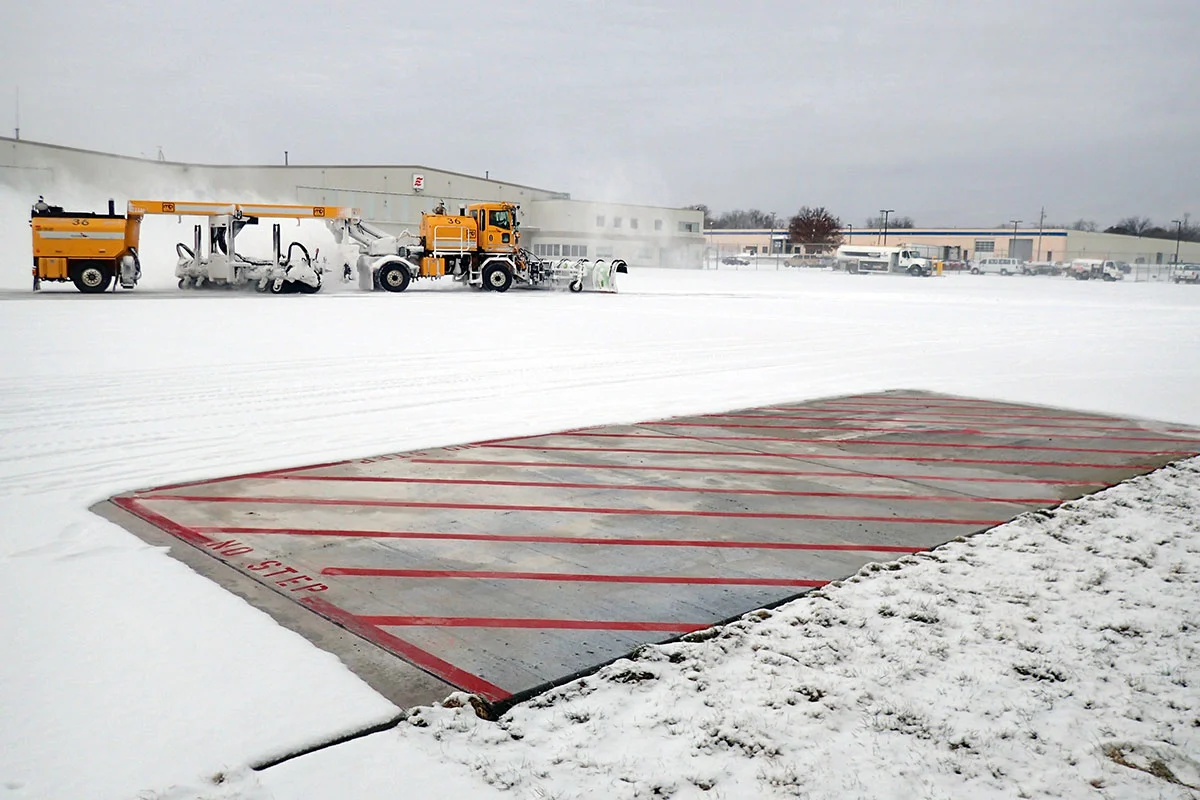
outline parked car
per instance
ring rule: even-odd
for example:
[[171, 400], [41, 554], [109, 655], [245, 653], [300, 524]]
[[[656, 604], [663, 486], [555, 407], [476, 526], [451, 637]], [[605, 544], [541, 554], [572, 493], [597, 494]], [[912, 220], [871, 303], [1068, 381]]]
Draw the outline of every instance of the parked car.
[[957, 272], [969, 270], [971, 266], [969, 262], [960, 260], [949, 260], [942, 262], [943, 272]]
[[1185, 283], [1200, 284], [1200, 264], [1180, 264], [1175, 266], [1175, 271], [1172, 280], [1176, 283]]
[[1049, 275], [1056, 276], [1062, 274], [1063, 268], [1061, 264], [1056, 262], [1028, 262], [1022, 265], [1022, 273], [1028, 275]]
[[988, 257], [977, 260], [971, 270], [971, 274], [988, 274], [1013, 275], [1022, 274], [1022, 263], [1019, 259], [1009, 258]]
[[749, 265], [750, 261], [745, 258], [732, 256], [722, 258], [721, 263], [728, 265]]

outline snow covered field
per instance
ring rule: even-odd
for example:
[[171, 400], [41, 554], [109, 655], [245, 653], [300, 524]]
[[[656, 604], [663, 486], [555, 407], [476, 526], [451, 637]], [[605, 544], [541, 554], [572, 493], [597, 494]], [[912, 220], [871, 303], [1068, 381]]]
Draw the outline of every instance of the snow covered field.
[[24, 292], [24, 256], [5, 262], [0, 302], [0, 572], [10, 600], [0, 620], [0, 797], [490, 797], [509, 786], [518, 797], [1017, 797], [1190, 797], [1189, 789], [1118, 761], [1199, 786], [1200, 724], [1196, 619], [1200, 573], [1200, 468], [1190, 463], [1074, 504], [1049, 518], [1026, 518], [978, 538], [823, 591], [705, 642], [673, 645], [516, 710], [498, 726], [459, 710], [423, 709], [399, 728], [254, 774], [245, 765], [388, 719], [397, 712], [329, 656], [163, 554], [85, 509], [116, 492], [171, 482], [492, 438], [885, 389], [913, 388], [1200, 424], [1200, 291], [1185, 286], [970, 276], [923, 280], [820, 272], [634, 272], [616, 297], [511, 291], [505, 295], [416, 290], [402, 296], [341, 291], [285, 297], [180, 293], [170, 287], [170, 264], [148, 264], [146, 288], [104, 297]]

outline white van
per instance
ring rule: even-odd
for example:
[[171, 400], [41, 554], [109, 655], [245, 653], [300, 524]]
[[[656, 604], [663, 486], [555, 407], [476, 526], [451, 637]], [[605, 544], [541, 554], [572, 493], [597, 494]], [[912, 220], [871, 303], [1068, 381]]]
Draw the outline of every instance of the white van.
[[1023, 264], [1020, 260], [1011, 258], [989, 257], [978, 259], [970, 270], [972, 274], [986, 274], [1015, 275], [1023, 273]]

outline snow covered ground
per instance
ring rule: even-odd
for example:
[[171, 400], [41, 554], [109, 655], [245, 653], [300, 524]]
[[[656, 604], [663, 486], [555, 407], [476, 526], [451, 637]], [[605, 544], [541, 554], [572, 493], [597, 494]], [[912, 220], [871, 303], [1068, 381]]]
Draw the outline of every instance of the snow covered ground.
[[[398, 728], [254, 774], [245, 765], [389, 719], [396, 711], [329, 656], [157, 550], [85, 510], [113, 493], [165, 483], [477, 440], [883, 389], [914, 388], [1200, 424], [1200, 291], [1185, 286], [966, 276], [925, 280], [793, 270], [774, 272], [634, 272], [618, 296], [414, 290], [402, 297], [341, 289], [311, 296], [183, 294], [170, 287], [171, 262], [147, 260], [148, 281], [135, 292], [92, 298], [65, 291], [28, 294], [25, 255], [0, 266], [0, 376], [0, 574], [10, 598], [0, 621], [0, 798], [493, 796], [509, 786], [518, 797], [903, 797], [1188, 797], [1190, 790], [1122, 762], [1198, 785], [1200, 750], [1196, 618], [1200, 564], [1200, 470], [1185, 464], [1046, 517], [1034, 517], [827, 590], [704, 641], [657, 650], [515, 711], [498, 726], [453, 709], [423, 709]], [[20, 252], [6, 228], [0, 252]]]

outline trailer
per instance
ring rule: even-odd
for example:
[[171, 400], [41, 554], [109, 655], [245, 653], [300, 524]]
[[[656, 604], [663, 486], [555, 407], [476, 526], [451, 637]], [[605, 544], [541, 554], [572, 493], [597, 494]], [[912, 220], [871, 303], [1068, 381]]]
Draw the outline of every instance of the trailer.
[[326, 220], [338, 243], [354, 249], [360, 289], [404, 292], [414, 280], [447, 278], [476, 289], [504, 292], [515, 285], [531, 288], [564, 288], [574, 292], [584, 291], [617, 292], [616, 275], [628, 271], [625, 260], [560, 259], [556, 261], [539, 258], [520, 246], [519, 206], [505, 202], [461, 206], [458, 214], [450, 214], [439, 208], [435, 213], [422, 213], [418, 234], [406, 231], [394, 236], [356, 217]]

